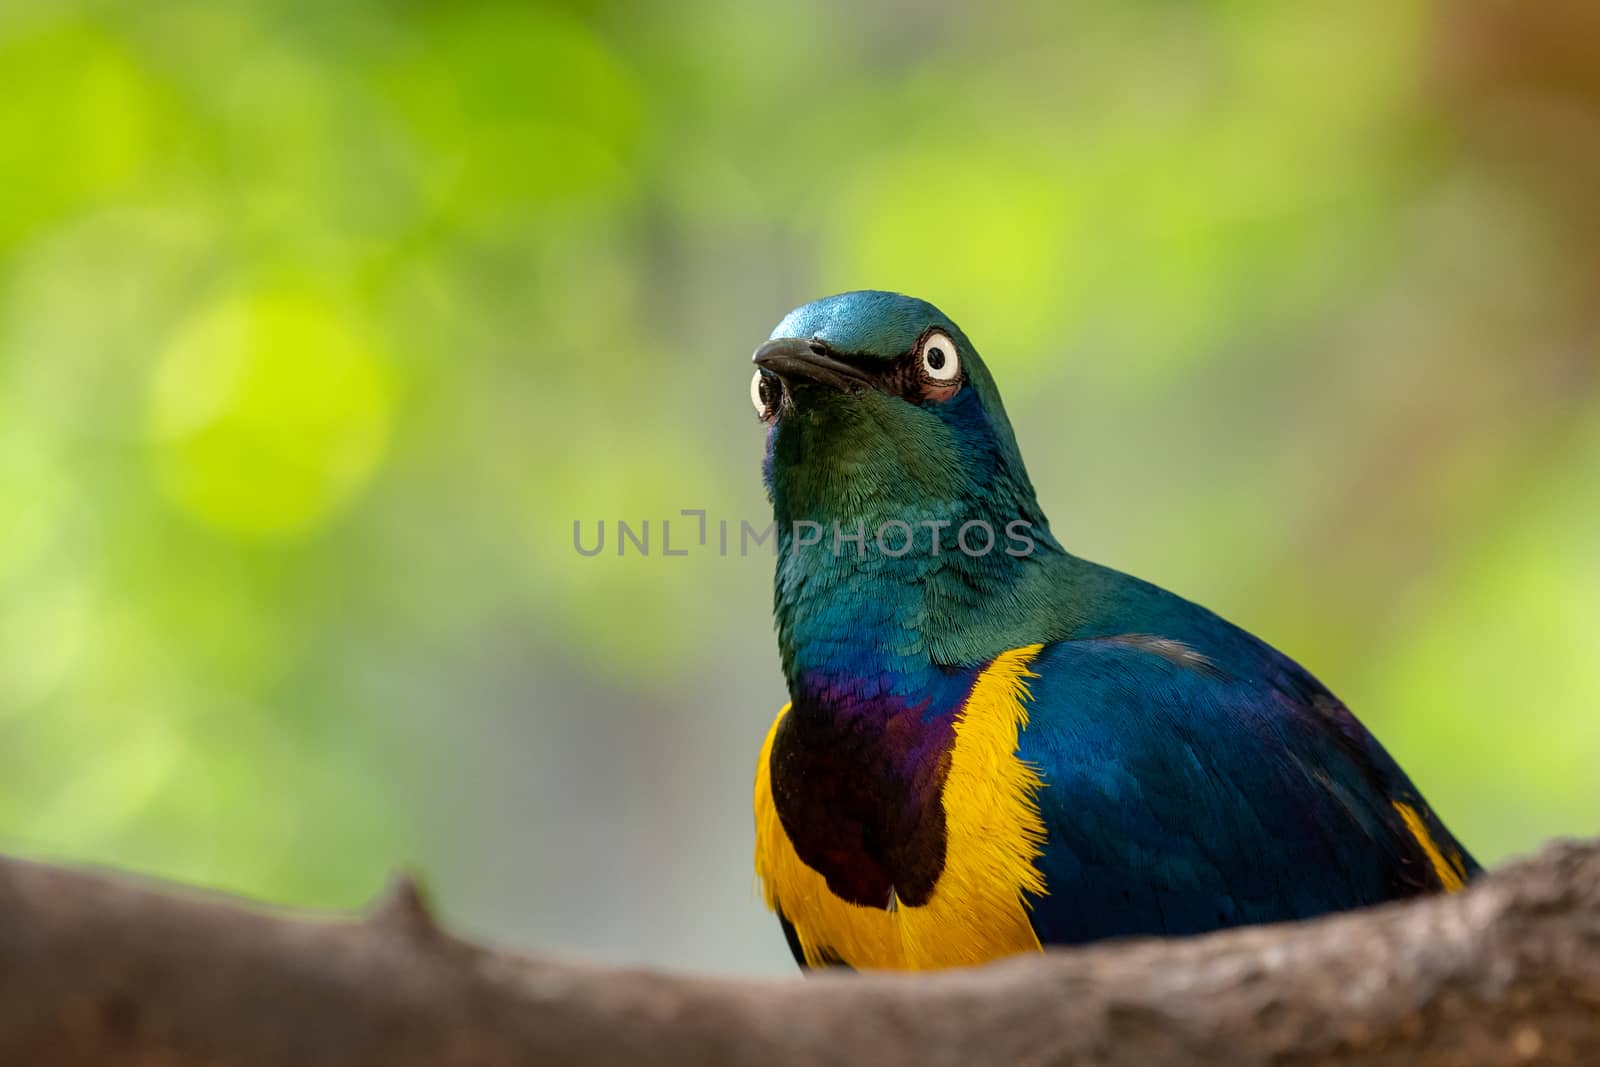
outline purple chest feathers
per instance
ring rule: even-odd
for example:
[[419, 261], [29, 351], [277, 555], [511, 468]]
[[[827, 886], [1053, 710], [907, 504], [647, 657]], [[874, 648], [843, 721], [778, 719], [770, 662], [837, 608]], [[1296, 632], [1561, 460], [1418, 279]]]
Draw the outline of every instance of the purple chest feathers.
[[780, 725], [771, 750], [769, 771], [775, 805], [785, 831], [800, 859], [824, 876], [830, 890], [843, 901], [888, 910], [901, 903], [914, 907], [926, 903], [945, 865], [946, 821], [941, 797], [954, 737], [950, 715], [925, 719], [922, 708], [873, 706], [844, 712], [825, 710], [798, 699]]

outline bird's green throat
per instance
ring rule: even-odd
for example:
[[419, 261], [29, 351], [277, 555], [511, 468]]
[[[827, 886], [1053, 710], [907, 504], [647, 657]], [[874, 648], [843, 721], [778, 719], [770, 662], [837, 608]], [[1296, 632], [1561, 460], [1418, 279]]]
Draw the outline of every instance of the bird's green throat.
[[811, 303], [788, 315], [755, 354], [752, 400], [769, 433], [763, 474], [778, 530], [775, 607], [784, 671], [795, 694], [836, 674], [906, 680], [944, 668], [971, 667], [1013, 647], [1070, 632], [1079, 613], [1073, 592], [1089, 572], [1054, 539], [1038, 504], [994, 382], [965, 334], [932, 305], [896, 293], [852, 292]]

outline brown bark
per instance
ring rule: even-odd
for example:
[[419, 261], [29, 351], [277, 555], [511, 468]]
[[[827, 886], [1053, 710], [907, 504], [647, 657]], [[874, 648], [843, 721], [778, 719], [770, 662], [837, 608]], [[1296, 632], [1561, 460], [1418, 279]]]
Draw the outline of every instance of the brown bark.
[[368, 917], [303, 917], [104, 875], [0, 859], [0, 1063], [46, 1065], [408, 1065], [660, 1062], [782, 1065], [846, 1061], [873, 1064], [1320, 1065], [1600, 1064], [1600, 844], [1556, 844], [1461, 893], [1296, 925], [1239, 930], [1185, 941], [1140, 941], [1018, 959], [983, 969], [917, 977], [836, 975], [780, 981], [742, 981], [602, 969], [507, 954], [469, 944], [438, 930], [411, 884], [401, 882]]

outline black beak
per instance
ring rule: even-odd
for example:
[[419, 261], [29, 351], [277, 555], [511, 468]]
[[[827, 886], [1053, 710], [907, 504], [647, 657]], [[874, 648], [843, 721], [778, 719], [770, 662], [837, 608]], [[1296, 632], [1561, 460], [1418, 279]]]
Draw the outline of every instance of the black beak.
[[753, 355], [754, 364], [777, 375], [788, 385], [798, 382], [813, 382], [831, 386], [841, 391], [858, 390], [870, 384], [871, 379], [860, 369], [838, 358], [822, 342], [797, 338], [777, 338], [762, 344]]

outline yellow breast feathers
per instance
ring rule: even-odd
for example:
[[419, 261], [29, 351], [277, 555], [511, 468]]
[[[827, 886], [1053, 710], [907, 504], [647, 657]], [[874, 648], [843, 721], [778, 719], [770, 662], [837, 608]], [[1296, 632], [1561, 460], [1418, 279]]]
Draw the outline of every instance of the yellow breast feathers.
[[755, 781], [756, 867], [769, 907], [780, 910], [793, 926], [808, 964], [820, 965], [832, 957], [858, 969], [923, 969], [970, 965], [1041, 948], [1028, 918], [1024, 893], [1043, 894], [1044, 880], [1035, 865], [1046, 834], [1035, 795], [1043, 785], [1036, 771], [1016, 756], [1019, 733], [1027, 722], [1028, 666], [1042, 646], [1032, 645], [1001, 654], [980, 674], [953, 724], [954, 738], [942, 798], [946, 824], [945, 865], [924, 904], [886, 909], [851, 904], [832, 894], [823, 876], [800, 859], [785, 832], [773, 799], [769, 767], [773, 740], [790, 707], [781, 710], [762, 748]]

